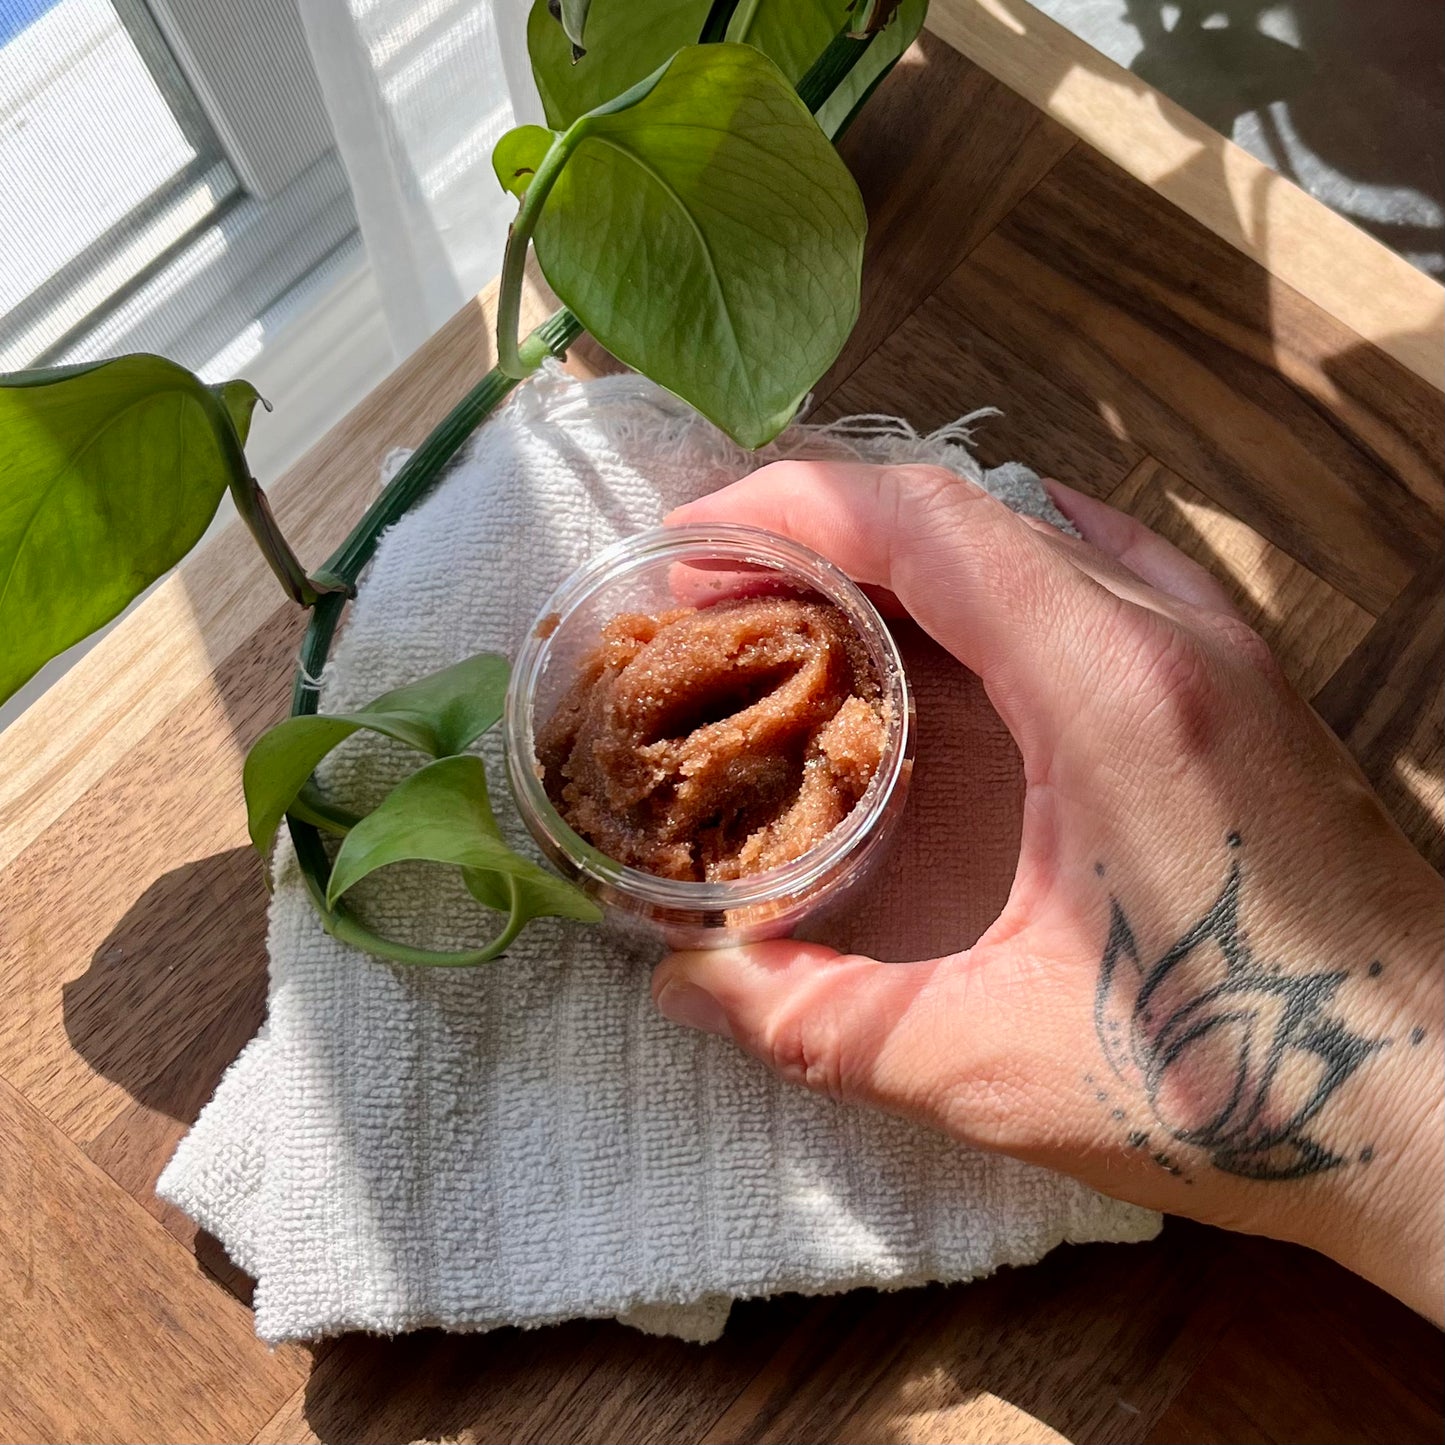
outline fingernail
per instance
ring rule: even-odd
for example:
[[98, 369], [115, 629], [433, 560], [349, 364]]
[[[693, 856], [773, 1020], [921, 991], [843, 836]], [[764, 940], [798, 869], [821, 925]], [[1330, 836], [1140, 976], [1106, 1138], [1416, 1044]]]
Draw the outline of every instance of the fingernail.
[[669, 982], [659, 993], [656, 1001], [659, 1011], [669, 1020], [682, 1026], [729, 1038], [731, 1033], [726, 1015], [716, 1000], [702, 988], [686, 982]]

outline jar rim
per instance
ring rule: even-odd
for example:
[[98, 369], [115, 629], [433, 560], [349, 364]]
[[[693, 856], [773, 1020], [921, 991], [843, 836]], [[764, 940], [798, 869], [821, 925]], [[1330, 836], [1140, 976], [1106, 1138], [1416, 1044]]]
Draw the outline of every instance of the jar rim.
[[[871, 829], [909, 765], [913, 748], [913, 704], [897, 641], [872, 602], [835, 564], [805, 545], [764, 529], [736, 523], [694, 523], [639, 532], [608, 546], [565, 579], [548, 598], [518, 651], [505, 702], [506, 768], [525, 821], [535, 831], [538, 826], [578, 872], [650, 908], [696, 912], [739, 909], [774, 903], [810, 889], [836, 869]], [[565, 629], [568, 619], [602, 589], [649, 565], [701, 558], [760, 566], [800, 581], [843, 610], [875, 660], [884, 697], [886, 733], [883, 761], [850, 813], [813, 846], [789, 862], [736, 879], [713, 882], [668, 879], [625, 865], [606, 855], [572, 829], [545, 793], [536, 756], [536, 684], [544, 671], [553, 639]]]

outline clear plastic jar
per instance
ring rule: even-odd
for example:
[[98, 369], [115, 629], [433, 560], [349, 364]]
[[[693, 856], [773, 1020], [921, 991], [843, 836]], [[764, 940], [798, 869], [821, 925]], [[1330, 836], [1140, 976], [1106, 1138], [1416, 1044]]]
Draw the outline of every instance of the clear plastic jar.
[[[846, 897], [878, 858], [902, 811], [911, 772], [914, 728], [911, 697], [896, 642], [878, 612], [855, 584], [823, 557], [790, 540], [756, 528], [733, 525], [692, 525], [641, 532], [605, 550], [568, 578], [549, 599], [516, 658], [506, 705], [505, 740], [508, 775], [522, 819], [551, 863], [604, 905], [612, 916], [640, 923], [674, 947], [718, 946], [788, 935], [806, 918]], [[658, 614], [680, 605], [679, 577], [686, 578], [686, 601], [694, 605], [784, 585], [788, 590], [817, 596], [842, 610], [865, 645], [881, 685], [885, 739], [880, 765], [863, 795], [848, 815], [818, 843], [789, 863], [734, 880], [711, 882], [677, 881], [624, 866], [593, 847], [567, 824], [546, 795], [534, 739], [576, 677], [580, 662], [597, 647], [602, 627], [621, 613]]]

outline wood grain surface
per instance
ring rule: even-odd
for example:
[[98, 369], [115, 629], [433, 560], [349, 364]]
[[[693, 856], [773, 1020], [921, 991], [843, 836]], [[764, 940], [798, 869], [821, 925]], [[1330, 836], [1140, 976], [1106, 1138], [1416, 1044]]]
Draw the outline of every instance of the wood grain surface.
[[[246, 842], [238, 779], [245, 746], [284, 711], [301, 616], [280, 604], [249, 541], [237, 529], [193, 559], [2, 737], [0, 827], [0, 1440], [297, 1441], [1428, 1441], [1442, 1438], [1440, 1335], [1380, 1292], [1307, 1252], [1172, 1221], [1151, 1245], [1073, 1247], [971, 1286], [740, 1305], [722, 1342], [701, 1349], [598, 1323], [471, 1337], [345, 1338], [271, 1353], [253, 1338], [247, 1281], [191, 1223], [154, 1199], [155, 1175], [265, 1010], [265, 889]], [[1442, 845], [1441, 397], [1417, 340], [1440, 313], [1440, 290], [1357, 233], [1327, 223], [1328, 266], [1306, 204], [1271, 178], [1266, 211], [1238, 212], [1238, 159], [1189, 125], [1185, 171], [1156, 124], [1128, 149], [1146, 98], [1132, 81], [1109, 103], [1108, 76], [1012, 0], [935, 0], [933, 23], [844, 145], [873, 216], [864, 311], [856, 336], [816, 394], [819, 416], [889, 410], [929, 429], [984, 407], [974, 440], [985, 463], [1019, 458], [1125, 508], [1217, 572], [1378, 786], [1410, 839], [1439, 867]], [[278, 515], [308, 561], [320, 559], [362, 510], [388, 450], [417, 442], [491, 360], [491, 293], [461, 313], [312, 451], [275, 490]], [[568, 364], [585, 374], [611, 365], [595, 347], [579, 347]], [[1011, 88], [943, 42], [986, 59]]]

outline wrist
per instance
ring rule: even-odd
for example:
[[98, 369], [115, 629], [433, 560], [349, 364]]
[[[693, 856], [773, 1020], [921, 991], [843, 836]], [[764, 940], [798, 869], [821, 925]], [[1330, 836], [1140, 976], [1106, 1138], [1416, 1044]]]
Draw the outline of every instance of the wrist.
[[1442, 1212], [1442, 1180], [1445, 1176], [1445, 1094], [1442, 1090], [1442, 924], [1440, 879], [1421, 862], [1423, 875], [1407, 865], [1358, 926], [1339, 930], [1337, 957], [1351, 957], [1349, 996], [1333, 1016], [1362, 1043], [1357, 1068], [1335, 1091], [1333, 1104], [1312, 1127], [1334, 1162], [1272, 1201], [1263, 1231], [1315, 1248], [1382, 1287], [1439, 1324], [1445, 1307], [1445, 1216]]

